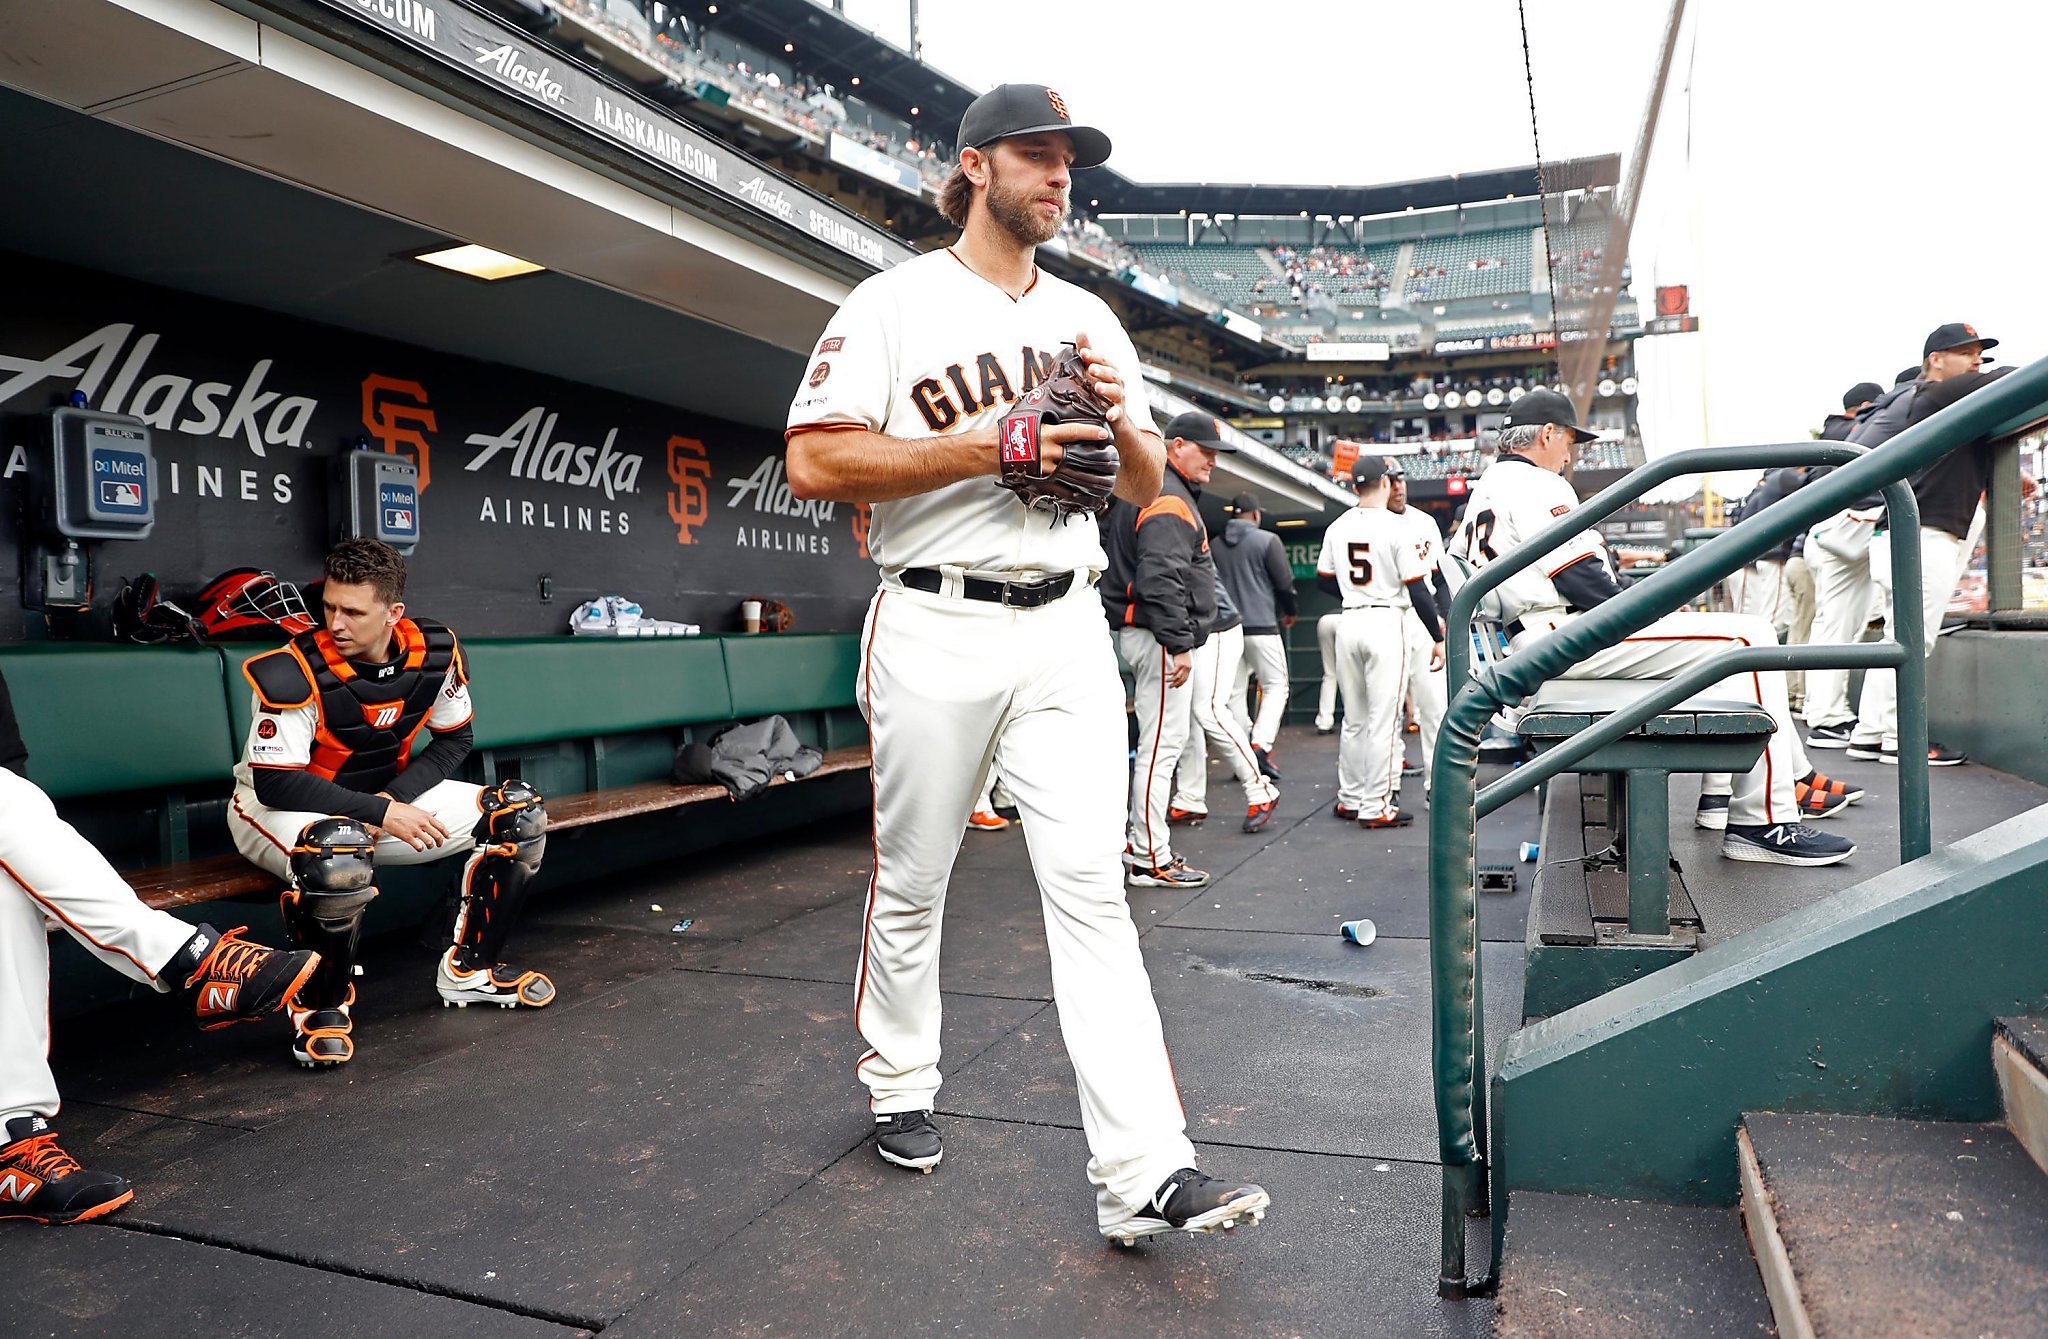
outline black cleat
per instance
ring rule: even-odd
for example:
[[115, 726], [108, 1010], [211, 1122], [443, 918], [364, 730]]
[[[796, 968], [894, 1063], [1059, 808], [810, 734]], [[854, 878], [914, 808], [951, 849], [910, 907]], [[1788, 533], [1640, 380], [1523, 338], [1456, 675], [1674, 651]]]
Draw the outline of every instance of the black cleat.
[[115, 1211], [132, 1200], [134, 1191], [124, 1179], [110, 1173], [86, 1171], [58, 1145], [55, 1133], [45, 1116], [30, 1114], [9, 1119], [5, 1127], [6, 1146], [0, 1148], [0, 1219], [19, 1218], [46, 1224], [64, 1224], [88, 1221]]
[[238, 927], [221, 934], [209, 925], [200, 925], [191, 939], [162, 971], [161, 981], [190, 993], [200, 1030], [216, 1030], [269, 1015], [289, 1006], [320, 963], [317, 952], [273, 949], [241, 938], [247, 927]]
[[1281, 774], [1272, 761], [1270, 748], [1262, 748], [1254, 745], [1253, 750], [1258, 767], [1261, 773], [1268, 778], [1276, 781], [1281, 778]]
[[1145, 1237], [1177, 1231], [1207, 1233], [1231, 1229], [1241, 1223], [1260, 1224], [1271, 1201], [1267, 1192], [1256, 1184], [1233, 1183], [1210, 1177], [1193, 1168], [1184, 1168], [1169, 1176], [1143, 1210], [1119, 1223], [1100, 1227], [1103, 1236], [1125, 1248]]
[[889, 1163], [929, 1174], [943, 1158], [942, 1138], [931, 1118], [930, 1109], [881, 1115], [876, 1121], [875, 1146], [879, 1155]]
[[1254, 834], [1264, 829], [1270, 821], [1276, 808], [1277, 800], [1249, 806], [1247, 815], [1240, 830], [1247, 834]]

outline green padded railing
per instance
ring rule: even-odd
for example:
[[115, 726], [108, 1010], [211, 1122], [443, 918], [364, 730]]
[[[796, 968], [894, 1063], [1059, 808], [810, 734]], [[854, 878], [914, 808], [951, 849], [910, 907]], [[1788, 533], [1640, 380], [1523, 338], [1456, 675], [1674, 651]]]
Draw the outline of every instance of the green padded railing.
[[[1737, 671], [1890, 665], [1899, 675], [1901, 856], [1909, 862], [1928, 851], [1924, 637], [1916, 505], [1904, 481], [1958, 445], [2013, 435], [2048, 413], [2048, 359], [1984, 388], [1871, 452], [1833, 442], [1681, 452], [1644, 466], [1478, 574], [1454, 597], [1446, 643], [1450, 683], [1457, 686], [1439, 732], [1432, 785], [1430, 852], [1434, 1079], [1443, 1172], [1441, 1296], [1490, 1288], [1493, 1277], [1466, 1278], [1464, 1221], [1484, 1200], [1482, 991], [1477, 959], [1476, 826], [1478, 816], [1569, 765], [1679, 699]], [[1751, 648], [1717, 655], [1647, 694], [1629, 712], [1616, 714], [1520, 770], [1529, 776], [1475, 793], [1478, 742], [1487, 722], [1500, 707], [1522, 702], [1547, 680], [1638, 631], [1811, 525], [1877, 491], [1887, 498], [1893, 560], [1895, 642], [1872, 646]], [[1830, 460], [1845, 461], [1840, 467], [1468, 681], [1470, 621], [1479, 601], [1497, 583], [1668, 477], [1720, 468], [1743, 468]], [[1493, 1265], [1497, 1270], [1501, 1224], [1496, 1204]]]

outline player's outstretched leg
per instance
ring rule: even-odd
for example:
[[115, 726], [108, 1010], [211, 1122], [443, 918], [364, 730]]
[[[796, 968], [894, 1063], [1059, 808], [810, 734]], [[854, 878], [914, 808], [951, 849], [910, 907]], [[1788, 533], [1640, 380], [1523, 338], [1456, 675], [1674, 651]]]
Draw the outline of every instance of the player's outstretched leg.
[[1270, 1195], [1257, 1184], [1232, 1182], [1211, 1177], [1190, 1166], [1174, 1172], [1159, 1188], [1147, 1205], [1132, 1217], [1100, 1228], [1104, 1237], [1126, 1248], [1141, 1238], [1173, 1232], [1206, 1233], [1232, 1229], [1241, 1223], [1260, 1224], [1270, 1203]]
[[111, 1173], [86, 1170], [58, 1145], [56, 1133], [45, 1116], [31, 1113], [9, 1119], [4, 1126], [4, 1144], [0, 1144], [0, 1219], [25, 1219], [44, 1224], [64, 1224], [89, 1221], [118, 1209], [132, 1200], [134, 1191], [124, 1179]]
[[542, 795], [530, 784], [513, 778], [485, 788], [476, 801], [483, 812], [474, 829], [477, 846], [464, 868], [460, 907], [451, 946], [442, 956], [436, 975], [436, 988], [445, 1006], [465, 1007], [473, 1003], [492, 1003], [504, 1008], [544, 1007], [555, 999], [556, 989], [544, 973], [511, 967], [499, 959], [545, 850], [547, 819]]
[[295, 947], [317, 949], [320, 961], [289, 1007], [294, 1028], [292, 1052], [297, 1063], [308, 1068], [339, 1066], [355, 1056], [350, 1010], [354, 1002], [353, 975], [362, 916], [375, 896], [375, 841], [359, 821], [344, 817], [331, 817], [306, 825], [289, 853], [290, 881], [279, 903], [288, 934]]
[[167, 991], [184, 991], [191, 997], [200, 1030], [215, 1030], [267, 1016], [294, 1003], [298, 993], [316, 972], [322, 957], [315, 951], [273, 949], [243, 938], [246, 926], [220, 932], [204, 923], [159, 975], [159, 984]]

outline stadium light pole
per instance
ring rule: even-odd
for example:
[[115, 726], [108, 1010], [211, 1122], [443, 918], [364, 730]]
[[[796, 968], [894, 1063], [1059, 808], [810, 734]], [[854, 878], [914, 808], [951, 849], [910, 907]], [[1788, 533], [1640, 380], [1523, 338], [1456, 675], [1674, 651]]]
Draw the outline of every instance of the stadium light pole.
[[1598, 370], [1605, 352], [1647, 164], [1685, 10], [1685, 0], [1672, 0], [1660, 47], [1656, 72], [1620, 189], [1588, 317], [1577, 345], [1569, 350], [1560, 347], [1560, 369], [1579, 422], [1587, 422]]

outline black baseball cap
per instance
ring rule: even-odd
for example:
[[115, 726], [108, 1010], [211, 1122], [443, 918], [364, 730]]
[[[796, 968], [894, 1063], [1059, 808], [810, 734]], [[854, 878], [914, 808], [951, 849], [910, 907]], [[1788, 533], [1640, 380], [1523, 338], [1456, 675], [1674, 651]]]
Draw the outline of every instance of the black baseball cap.
[[1108, 160], [1112, 141], [1098, 129], [1073, 124], [1064, 98], [1052, 89], [1036, 84], [1002, 84], [975, 98], [961, 118], [957, 142], [960, 146], [982, 149], [1000, 139], [1033, 133], [1063, 132], [1071, 138], [1075, 156], [1072, 166], [1077, 169], [1097, 166]]
[[1883, 394], [1883, 389], [1875, 383], [1861, 382], [1852, 387], [1843, 395], [1843, 406], [1845, 410], [1878, 398]]
[[1980, 336], [1974, 327], [1966, 323], [1949, 323], [1938, 327], [1928, 337], [1923, 348], [1923, 358], [1935, 352], [1953, 349], [1969, 343], [1979, 344], [1986, 351], [1998, 345], [2000, 341], [1994, 338]]
[[1241, 493], [1232, 498], [1227, 508], [1228, 515], [1242, 515], [1261, 510], [1256, 496], [1248, 493]]
[[1391, 463], [1387, 457], [1377, 454], [1361, 454], [1354, 463], [1351, 473], [1352, 482], [1356, 486], [1375, 484], [1389, 477]]
[[1895, 377], [1894, 386], [1907, 384], [1919, 380], [1923, 369], [1917, 366], [1904, 369]]
[[1195, 411], [1189, 411], [1177, 415], [1166, 424], [1163, 433], [1167, 440], [1182, 438], [1199, 446], [1223, 453], [1235, 453], [1239, 448], [1223, 440], [1220, 421], [1211, 415]]
[[1405, 472], [1397, 456], [1385, 456], [1386, 466], [1386, 476], [1391, 479], [1405, 479]]
[[1563, 427], [1572, 432], [1575, 441], [1582, 443], [1597, 440], [1597, 434], [1579, 427], [1571, 401], [1560, 393], [1545, 389], [1531, 391], [1509, 405], [1502, 423], [1503, 428], [1552, 425]]

